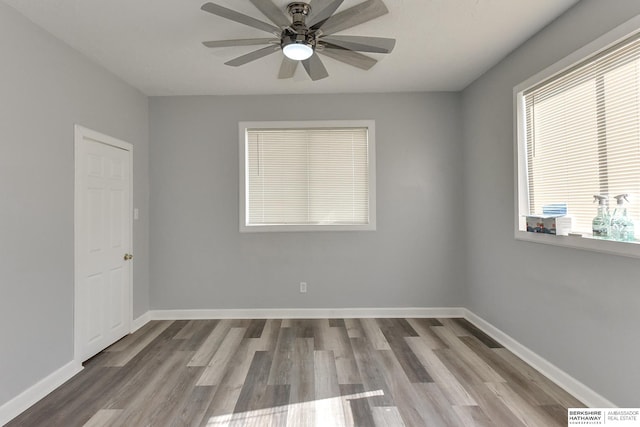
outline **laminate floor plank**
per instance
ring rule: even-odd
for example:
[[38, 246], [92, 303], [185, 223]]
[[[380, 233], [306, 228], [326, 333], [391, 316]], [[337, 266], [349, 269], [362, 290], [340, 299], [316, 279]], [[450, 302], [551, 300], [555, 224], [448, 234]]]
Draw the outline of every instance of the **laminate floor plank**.
[[336, 364], [336, 369], [338, 377], [339, 384], [358, 384], [362, 383], [360, 372], [357, 365], [350, 337], [346, 328], [331, 328], [331, 334], [330, 349], [333, 350]]
[[179, 341], [172, 341], [159, 348], [160, 352], [151, 352], [147, 350], [139, 354], [137, 358], [124, 367], [121, 371], [123, 375], [122, 380], [114, 390], [106, 404], [107, 408], [123, 409], [134, 399], [139, 395], [140, 391], [156, 380], [158, 374], [169, 359], [179, 347]]
[[558, 424], [556, 419], [539, 407], [531, 404], [519, 395], [506, 383], [486, 383], [487, 388], [493, 392], [499, 400], [501, 400], [520, 421], [525, 425], [530, 427], [543, 425], [550, 427], [565, 427]]
[[216, 387], [216, 391], [207, 408], [202, 419], [200, 426], [203, 427], [228, 425], [233, 418], [235, 406], [239, 398], [242, 387], [238, 387], [219, 385], [221, 386]]
[[383, 328], [382, 331], [388, 343], [411, 383], [428, 382], [433, 382], [433, 379], [405, 340], [405, 337], [411, 337], [417, 335], [404, 335], [402, 330], [398, 328]]
[[287, 424], [294, 426], [312, 426], [315, 421], [315, 388], [314, 347], [313, 338], [298, 337], [294, 341], [294, 350], [292, 356], [291, 374], [289, 377], [290, 393], [289, 398], [289, 406], [287, 416]]
[[456, 318], [454, 319], [449, 319], [455, 324], [459, 325], [480, 341], [489, 348], [502, 348], [503, 346], [478, 328], [467, 320], [462, 318]]
[[254, 355], [251, 365], [247, 374], [247, 378], [242, 388], [234, 409], [233, 413], [239, 413], [262, 409], [259, 405], [266, 392], [269, 373], [272, 362], [272, 356], [269, 352], [257, 351]]
[[506, 380], [499, 375], [493, 368], [486, 363], [477, 355], [466, 346], [451, 330], [444, 326], [440, 327], [432, 327], [435, 333], [442, 338], [455, 353], [457, 357], [461, 359], [472, 369], [486, 382], [505, 382]]
[[336, 336], [336, 329], [329, 324], [329, 319], [316, 319], [313, 326], [314, 330], [314, 349], [322, 351], [333, 350], [333, 342]]
[[142, 417], [152, 425], [166, 425], [168, 420], [178, 419], [184, 412], [184, 408], [192, 405], [190, 399], [190, 392], [196, 388], [195, 384], [203, 369], [192, 367], [186, 367], [182, 366], [176, 372], [177, 378], [173, 379], [165, 379], [174, 385], [171, 387], [162, 387], [163, 391], [157, 395], [155, 402], [150, 404], [155, 407], [148, 416]]
[[166, 329], [171, 329], [172, 333], [174, 334], [170, 337], [173, 339], [183, 339], [181, 338], [175, 338], [179, 335], [180, 335], [184, 328], [188, 326], [190, 322], [189, 320], [176, 320], [171, 322], [169, 327]]
[[386, 340], [375, 319], [360, 319], [361, 326], [364, 332], [364, 336], [370, 341], [373, 348], [377, 350], [389, 350], [391, 349], [388, 342]]
[[320, 351], [316, 350], [313, 354], [314, 360], [314, 373], [315, 399], [329, 399], [340, 395], [340, 392], [334, 355], [333, 351], [321, 350]]
[[179, 414], [172, 420], [168, 420], [171, 427], [196, 427], [200, 425], [208, 407], [214, 396], [216, 390], [216, 386], [194, 386], [190, 393], [186, 396], [185, 401]]
[[522, 360], [514, 354], [503, 348], [493, 349], [494, 352], [504, 359], [514, 368], [526, 376], [541, 388], [546, 393], [553, 397], [559, 404], [568, 408], [575, 408], [584, 407], [584, 404], [576, 398], [558, 386], [549, 379]]
[[203, 372], [196, 385], [200, 386], [205, 385], [218, 385], [226, 371], [226, 366], [234, 356], [244, 337], [247, 331], [246, 328], [235, 328], [230, 328], [217, 350], [208, 363]]
[[176, 339], [185, 340], [191, 338], [196, 330], [198, 329], [199, 325], [197, 320], [191, 320], [186, 322], [186, 323], [180, 330], [172, 339]]
[[197, 351], [189, 362], [188, 366], [207, 366], [213, 356], [231, 328], [230, 321], [225, 319], [217, 323], [204, 342]]
[[466, 427], [492, 427], [495, 425], [493, 423], [487, 416], [479, 406], [460, 406], [454, 405], [453, 408], [461, 422], [461, 426]]
[[374, 407], [371, 405], [363, 384], [340, 384], [340, 391], [345, 400], [344, 405], [347, 407], [353, 422], [353, 426], [358, 427], [376, 426], [373, 416]]
[[83, 427], [105, 427], [110, 425], [111, 421], [120, 414], [123, 410], [111, 409], [101, 409], [84, 424], [83, 423]]
[[127, 335], [103, 351], [106, 352], [116, 352], [124, 350], [131, 345], [146, 340], [151, 335], [157, 335], [159, 330], [163, 329], [168, 322], [149, 322], [133, 334]]
[[357, 365], [360, 372], [360, 376], [366, 392], [374, 392], [378, 391], [382, 393], [372, 396], [369, 400], [373, 406], [396, 406], [390, 389], [383, 372], [383, 367], [376, 360], [376, 352], [369, 341], [363, 338], [352, 338], [351, 341]]
[[[501, 400], [484, 384], [474, 384], [469, 386], [468, 389], [474, 399], [483, 410], [492, 422], [492, 426], [499, 427], [521, 427], [525, 426], [509, 407]], [[535, 427], [549, 427], [543, 424]]]
[[329, 326], [332, 327], [346, 327], [345, 323], [345, 319], [329, 319]]
[[244, 338], [260, 338], [264, 330], [266, 323], [266, 319], [254, 319], [256, 320], [251, 320], [249, 325], [247, 328]]
[[533, 402], [537, 405], [545, 405], [554, 403], [555, 399], [540, 388], [537, 384], [526, 377], [515, 368], [498, 355], [491, 349], [496, 347], [487, 347], [484, 342], [473, 336], [467, 336], [460, 339], [473, 351], [495, 370], [499, 375], [505, 379], [512, 389], [529, 402]]
[[358, 319], [349, 318], [351, 319], [344, 319], [348, 335], [349, 338], [353, 338], [360, 337], [364, 336], [364, 333], [362, 329], [362, 326]]
[[[120, 402], [123, 410], [119, 416], [113, 419], [109, 425], [114, 427], [121, 426], [136, 426], [148, 423], [155, 418], [155, 412], [161, 409], [166, 403], [166, 397], [171, 394], [172, 389], [180, 379], [182, 375], [181, 367], [183, 367], [192, 356], [191, 352], [176, 351], [170, 354], [146, 384], [133, 395], [130, 401], [124, 402]], [[169, 384], [169, 387], [163, 387], [164, 384]]]
[[406, 319], [390, 318], [383, 318], [381, 319], [376, 319], [376, 322], [381, 330], [393, 330], [396, 332], [396, 336], [406, 337], [410, 336], [414, 337], [419, 335], [412, 326], [408, 323]]
[[264, 425], [278, 426], [285, 425], [287, 419], [289, 407], [288, 403], [290, 399], [290, 385], [267, 385], [265, 395], [259, 407], [266, 408], [271, 412], [270, 416], [266, 419], [267, 423]]
[[445, 425], [439, 417], [436, 411], [426, 402], [418, 398], [410, 381], [393, 351], [387, 350], [380, 350], [375, 353], [380, 360], [379, 364], [384, 368], [381, 371], [384, 377], [394, 404], [395, 405], [388, 405], [397, 407], [400, 414], [406, 425], [427, 425], [427, 419], [429, 419], [429, 424], [435, 427], [444, 427]]
[[250, 325], [253, 319], [227, 319], [229, 323], [229, 326], [233, 328], [248, 328]]
[[448, 345], [438, 336], [432, 331], [431, 326], [443, 326], [438, 320], [434, 325], [434, 322], [428, 322], [431, 320], [436, 320], [434, 319], [418, 319], [414, 318], [412, 319], [407, 319], [408, 322], [412, 327], [419, 335], [429, 348], [434, 349], [439, 349], [448, 348]]
[[465, 406], [477, 404], [458, 380], [436, 355], [424, 340], [419, 337], [407, 337], [405, 339], [420, 361], [425, 367], [431, 375], [437, 385], [438, 384], [452, 405], [458, 405]]
[[195, 351], [199, 350], [206, 339], [221, 320], [195, 320], [189, 325], [185, 326], [173, 339], [182, 339], [183, 343], [180, 349], [187, 351]]
[[265, 351], [274, 351], [276, 347], [277, 343], [278, 336], [281, 328], [282, 320], [280, 319], [268, 319], [265, 324], [264, 328], [260, 337], [258, 340], [260, 344], [256, 350]]
[[465, 386], [465, 390], [469, 391], [468, 385], [480, 384], [484, 384], [484, 379], [478, 375], [478, 373], [469, 367], [464, 360], [459, 357], [453, 350], [449, 349], [438, 349], [433, 351], [433, 352], [447, 369], [459, 382]]
[[315, 319], [291, 319], [290, 326], [294, 329], [296, 338], [314, 338], [314, 325]]
[[196, 411], [199, 406], [197, 400], [193, 403], [190, 399], [194, 396], [191, 395], [196, 387], [196, 382], [202, 372], [202, 368], [185, 367], [183, 363], [172, 375], [175, 375], [173, 379], [167, 377], [166, 380], [170, 382], [171, 386], [163, 387], [161, 392], [157, 394], [155, 400], [152, 404], [156, 408], [148, 415], [143, 417], [144, 422], [149, 422], [150, 425], [166, 425], [168, 420], [172, 420], [179, 419], [186, 410], [191, 412], [190, 406], [194, 405]]
[[584, 405], [465, 319], [384, 318], [377, 319], [213, 319], [151, 322], [86, 362], [84, 370], [8, 423], [7, 427], [88, 427], [124, 426], [128, 427], [311, 426], [504, 427], [554, 427], [567, 425], [567, 408]]
[[334, 354], [332, 350], [316, 350], [314, 353], [314, 373], [315, 395], [315, 413], [316, 417], [315, 424], [320, 426], [328, 420], [332, 420], [334, 427], [346, 427], [345, 410], [340, 392]]
[[292, 357], [295, 345], [295, 330], [291, 327], [282, 327], [278, 336], [277, 342], [273, 358], [273, 365], [270, 371], [268, 383], [271, 384], [290, 384], [291, 382], [290, 375], [292, 367]]
[[435, 383], [414, 383], [412, 385], [419, 399], [436, 414], [438, 418], [442, 420], [447, 427], [459, 427], [462, 423], [462, 421], [454, 410], [448, 399], [443, 392], [439, 385]]
[[376, 427], [402, 427], [406, 426], [400, 414], [400, 413], [396, 407], [373, 407], [372, 410], [372, 416]]
[[456, 318], [441, 318], [437, 320], [439, 320], [442, 326], [446, 326], [449, 330], [457, 336], [470, 336], [471, 332], [458, 322]]
[[[560, 425], [564, 426], [568, 425], [568, 409], [557, 403], [549, 405], [540, 405], [540, 409], [544, 411], [548, 414]], [[581, 405], [577, 407], [581, 407]]]
[[247, 377], [256, 352], [261, 345], [259, 339], [246, 339], [241, 344], [236, 355], [227, 367], [227, 371], [222, 379], [221, 384], [216, 388], [203, 417], [202, 425], [206, 426], [210, 420], [217, 420], [222, 423], [226, 415], [230, 419]]
[[[142, 338], [129, 344], [121, 351], [114, 351], [112, 358], [104, 366], [121, 367], [127, 363], [152, 342], [170, 326], [172, 322], [168, 321], [160, 321], [151, 331]], [[131, 335], [124, 338], [122, 341], [127, 340]]]

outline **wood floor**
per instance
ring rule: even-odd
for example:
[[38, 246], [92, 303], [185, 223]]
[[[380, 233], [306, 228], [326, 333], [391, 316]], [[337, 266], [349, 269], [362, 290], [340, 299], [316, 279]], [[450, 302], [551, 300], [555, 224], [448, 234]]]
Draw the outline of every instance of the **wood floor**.
[[301, 426], [534, 426], [547, 427], [567, 425], [567, 408], [585, 406], [464, 319], [326, 319], [286, 320], [222, 320], [154, 321], [118, 342], [86, 363], [83, 371], [8, 424], [12, 426]]

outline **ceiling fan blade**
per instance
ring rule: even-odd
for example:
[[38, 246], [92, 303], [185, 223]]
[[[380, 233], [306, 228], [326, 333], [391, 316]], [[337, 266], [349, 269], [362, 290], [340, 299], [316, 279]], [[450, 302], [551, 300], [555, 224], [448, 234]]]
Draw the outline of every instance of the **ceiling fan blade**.
[[328, 73], [325, 67], [320, 59], [315, 52], [309, 59], [302, 61], [303, 65], [309, 76], [313, 81], [319, 80], [328, 77]]
[[225, 65], [233, 66], [235, 67], [243, 65], [250, 62], [261, 58], [276, 52], [280, 48], [275, 48], [272, 46], [268, 46], [263, 48], [249, 53], [236, 58], [225, 63]]
[[278, 7], [270, 0], [251, 0], [251, 3], [255, 6], [267, 17], [274, 23], [278, 26], [282, 28], [288, 27], [291, 23], [289, 17]]
[[320, 11], [321, 10], [325, 8], [332, 0], [310, 0], [309, 5], [311, 9], [312, 15], [314, 10]]
[[347, 29], [387, 14], [388, 10], [381, 0], [368, 0], [364, 2], [352, 7], [332, 16], [323, 24], [321, 29], [323, 34], [328, 35]]
[[299, 61], [291, 60], [285, 56], [282, 61], [278, 76], [278, 79], [285, 79], [293, 77], [297, 68]]
[[213, 41], [208, 41], [202, 42], [204, 46], [211, 48], [225, 47], [244, 46], [267, 44], [274, 42], [274, 43], [279, 41], [275, 39], [263, 38], [255, 38], [253, 39], [236, 39]]
[[364, 70], [368, 70], [376, 64], [377, 60], [357, 52], [338, 47], [333, 48], [331, 45], [325, 45], [324, 49], [317, 51], [320, 53], [334, 59], [345, 63]]
[[345, 0], [334, 0], [316, 13], [312, 13], [311, 19], [307, 26], [314, 31], [320, 28], [334, 13], [343, 2]]
[[324, 42], [350, 50], [363, 52], [382, 53], [390, 53], [394, 48], [396, 41], [395, 39], [375, 37], [355, 36], [343, 36], [335, 35], [320, 38], [319, 41]]
[[202, 5], [201, 9], [205, 11], [230, 20], [274, 34], [279, 34], [281, 30], [279, 28], [272, 25], [232, 10], [209, 2]]

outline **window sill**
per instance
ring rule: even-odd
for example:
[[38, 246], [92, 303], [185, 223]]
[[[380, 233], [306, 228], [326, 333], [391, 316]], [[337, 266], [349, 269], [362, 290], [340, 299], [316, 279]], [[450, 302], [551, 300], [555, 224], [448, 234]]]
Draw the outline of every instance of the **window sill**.
[[301, 224], [299, 225], [240, 225], [240, 233], [267, 232], [306, 232], [329, 231], [375, 231], [377, 226], [373, 223], [368, 224], [353, 224], [349, 225], [345, 224], [338, 225], [332, 224], [306, 225]]
[[605, 240], [594, 239], [589, 237], [565, 236], [561, 236], [539, 233], [535, 233], [517, 230], [515, 233], [515, 239], [518, 240], [550, 245], [566, 247], [629, 257], [636, 258], [640, 258], [640, 242], [620, 242]]

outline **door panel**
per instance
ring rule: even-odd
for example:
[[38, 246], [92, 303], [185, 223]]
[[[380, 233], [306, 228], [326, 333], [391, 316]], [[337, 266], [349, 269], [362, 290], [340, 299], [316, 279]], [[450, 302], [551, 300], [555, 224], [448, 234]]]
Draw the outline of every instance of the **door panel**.
[[122, 215], [124, 203], [124, 192], [120, 190], [112, 190], [111, 193], [110, 207], [112, 211], [110, 216], [111, 224], [110, 231], [111, 249], [119, 249], [122, 253], [123, 247], [123, 224], [123, 215]]
[[123, 305], [123, 299], [124, 295], [123, 288], [123, 284], [124, 280], [123, 275], [123, 269], [119, 268], [111, 271], [110, 278], [109, 288], [110, 310], [108, 318], [108, 327], [111, 332], [115, 331], [122, 327], [124, 323], [123, 318], [124, 314]]

